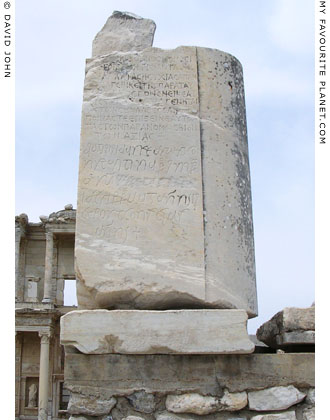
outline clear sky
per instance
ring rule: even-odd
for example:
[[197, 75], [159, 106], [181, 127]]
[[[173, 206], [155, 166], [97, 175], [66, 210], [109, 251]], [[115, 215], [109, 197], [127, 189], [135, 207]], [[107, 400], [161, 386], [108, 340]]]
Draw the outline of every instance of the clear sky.
[[157, 26], [154, 42], [155, 47], [170, 49], [182, 45], [194, 45], [214, 48], [228, 52], [237, 57], [243, 65], [245, 86], [254, 219], [259, 317], [249, 322], [250, 333], [278, 311], [288, 306], [306, 307], [311, 305], [314, 300], [314, 3], [309, 0], [238, 0], [234, 1], [224, 0], [96, 0], [92, 1], [78, 0], [16, 0], [16, 214], [27, 213], [31, 222], [38, 222], [41, 215], [62, 209], [67, 202], [76, 206], [79, 149], [80, 125], [85, 59], [91, 56], [92, 40], [114, 10], [129, 11], [155, 21]]

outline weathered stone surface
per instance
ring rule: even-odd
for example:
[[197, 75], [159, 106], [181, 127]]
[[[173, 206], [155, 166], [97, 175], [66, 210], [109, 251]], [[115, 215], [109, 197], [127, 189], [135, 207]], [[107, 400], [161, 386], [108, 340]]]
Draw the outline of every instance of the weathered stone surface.
[[[169, 412], [165, 411], [160, 413], [156, 414], [156, 420], [199, 420], [202, 418], [198, 415], [194, 414], [176, 414]], [[236, 415], [228, 412], [217, 412], [212, 414], [204, 416], [202, 417], [206, 420], [247, 420], [247, 417], [246, 417], [240, 413], [239, 416], [237, 413]]]
[[291, 410], [286, 412], [275, 414], [266, 414], [254, 416], [250, 419], [253, 420], [296, 420], [296, 416], [295, 411]]
[[315, 420], [315, 407], [311, 407], [313, 408], [307, 408], [303, 410], [303, 420]]
[[276, 336], [276, 342], [277, 346], [300, 345], [315, 345], [315, 331], [294, 331], [292, 332], [285, 332], [281, 334]]
[[115, 51], [139, 51], [152, 46], [156, 25], [152, 20], [142, 18], [132, 13], [115, 11], [108, 19], [101, 31], [97, 34], [93, 42], [93, 47], [92, 56], [105, 55]]
[[131, 355], [100, 355], [66, 354], [65, 371], [66, 386], [72, 391], [86, 389], [90, 392], [94, 389], [105, 389], [109, 395], [129, 395], [136, 391], [143, 389], [147, 392], [170, 393], [190, 393], [195, 392], [207, 395], [221, 395], [221, 389], [226, 388], [233, 392], [239, 392], [248, 389], [262, 389], [266, 387], [294, 385], [303, 388], [315, 387], [314, 371], [315, 367], [315, 354], [288, 353], [279, 355], [275, 354], [265, 354], [204, 356], [156, 355], [137, 356]]
[[70, 416], [69, 420], [88, 420], [88, 418], [84, 416], [77, 416], [73, 415], [71, 416]]
[[306, 394], [301, 392], [293, 386], [290, 385], [286, 387], [280, 386], [257, 391], [248, 392], [249, 407], [251, 410], [262, 411], [272, 411], [283, 410], [288, 408], [300, 402], [305, 398]]
[[240, 62], [230, 54], [213, 49], [196, 47], [198, 68], [199, 110], [202, 151], [202, 160], [204, 211], [206, 301], [218, 307], [231, 307], [244, 309], [253, 317], [257, 312], [253, 228], [251, 198], [248, 150], [243, 78], [243, 71]]
[[224, 395], [221, 397], [220, 402], [221, 406], [221, 410], [232, 411], [236, 411], [240, 410], [246, 406], [248, 402], [247, 397], [247, 393], [245, 392], [231, 393], [226, 389], [225, 388]]
[[156, 420], [182, 420], [182, 417], [175, 415], [175, 414], [164, 411], [156, 415]]
[[248, 337], [246, 329], [247, 316], [244, 310], [183, 310], [161, 311], [116, 310], [112, 311], [101, 310], [72, 311], [61, 318], [61, 344], [68, 346], [73, 346], [81, 352], [87, 354], [119, 353], [124, 354], [169, 354], [173, 353], [192, 354], [249, 353], [253, 352], [254, 346]]
[[166, 410], [176, 413], [191, 413], [199, 415], [205, 415], [220, 411], [237, 411], [243, 408], [247, 405], [247, 396], [246, 392], [234, 393], [230, 393], [226, 389], [221, 399], [213, 396], [204, 396], [196, 393], [192, 393], [179, 395], [168, 395], [166, 399]]
[[116, 404], [116, 398], [103, 399], [98, 396], [86, 395], [75, 393], [71, 393], [68, 408], [68, 412], [71, 414], [83, 414], [94, 416], [101, 416], [109, 413]]
[[69, 420], [112, 420], [111, 416], [110, 415], [100, 416], [87, 416], [75, 415], [71, 415], [69, 418]]
[[313, 404], [314, 406], [315, 402], [315, 388], [312, 388], [308, 390], [305, 402], [308, 404]]
[[[143, 391], [138, 391], [126, 397], [134, 408], [137, 411], [145, 413], [151, 413], [155, 410], [156, 404], [155, 398], [153, 394], [149, 393], [145, 393], [147, 392]], [[135, 420], [133, 419], [127, 419], [130, 420]]]
[[146, 420], [142, 417], [136, 416], [129, 415], [131, 416], [128, 416], [122, 419], [123, 420]]
[[192, 47], [179, 47], [174, 50], [144, 49], [139, 52], [113, 52], [87, 61], [82, 120], [76, 244], [76, 267], [78, 282], [78, 301], [80, 309], [108, 308], [112, 309], [233, 308], [246, 310], [251, 317], [257, 314], [252, 219], [242, 70], [238, 61], [228, 54], [214, 50]]
[[314, 344], [313, 339], [315, 340], [315, 307], [311, 307], [307, 308], [286, 308], [276, 314], [268, 321], [259, 327], [257, 331], [257, 338], [270, 346], [276, 348], [290, 344]]
[[168, 395], [166, 399], [166, 410], [177, 413], [192, 413], [200, 415], [204, 415], [218, 411], [219, 399], [212, 396], [203, 396], [194, 392], [189, 394], [175, 395]]

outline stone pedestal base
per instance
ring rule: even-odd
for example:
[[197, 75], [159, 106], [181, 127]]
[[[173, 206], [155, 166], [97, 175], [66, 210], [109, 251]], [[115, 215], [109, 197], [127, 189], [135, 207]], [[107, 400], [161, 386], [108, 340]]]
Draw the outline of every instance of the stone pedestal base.
[[61, 345], [72, 347], [85, 354], [109, 354], [113, 353], [124, 354], [239, 354], [252, 353], [255, 348], [247, 333], [247, 313], [243, 310], [179, 310], [157, 311], [121, 310], [83, 310], [71, 312], [61, 318]]
[[305, 416], [313, 413], [315, 397], [314, 390], [314, 353], [223, 355], [123, 355], [115, 354], [91, 355], [67, 353], [64, 372], [66, 388], [70, 390], [71, 395], [68, 410], [71, 415], [71, 420], [105, 420], [111, 418], [115, 420], [193, 420], [284, 420], [313, 419]]

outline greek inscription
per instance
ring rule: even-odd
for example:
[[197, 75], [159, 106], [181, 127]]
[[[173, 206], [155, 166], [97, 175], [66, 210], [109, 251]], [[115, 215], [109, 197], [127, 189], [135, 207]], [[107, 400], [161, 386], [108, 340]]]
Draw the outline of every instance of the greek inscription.
[[192, 146], [168, 147], [166, 146], [152, 147], [149, 145], [137, 144], [139, 145], [119, 144], [105, 144], [100, 143], [96, 144], [91, 143], [87, 143], [83, 149], [82, 154], [88, 156], [95, 154], [103, 155], [121, 155], [145, 157], [160, 156], [172, 154], [177, 157], [192, 156], [197, 155], [197, 147]]
[[139, 210], [132, 208], [118, 210], [112, 209], [110, 210], [98, 208], [88, 207], [82, 212], [82, 217], [87, 220], [98, 220], [107, 221], [108, 225], [103, 225], [103, 230], [99, 226], [96, 233], [100, 236], [101, 234], [107, 235], [106, 226], [108, 230], [113, 229], [109, 233], [118, 237], [121, 231], [113, 230], [116, 225], [120, 222], [128, 221], [136, 221], [150, 223], [160, 223], [164, 225], [168, 223], [174, 223], [178, 224], [182, 223], [184, 214], [190, 211], [189, 209], [175, 210], [168, 208], [154, 208]]
[[145, 238], [151, 238], [155, 231], [160, 234], [160, 244], [167, 243], [174, 237], [187, 248], [187, 240], [195, 249], [197, 241], [186, 228], [192, 224], [202, 236], [202, 211], [200, 141], [200, 121], [198, 117], [198, 93], [196, 59], [195, 54], [145, 52], [139, 54], [110, 55], [102, 58], [103, 62], [94, 74], [88, 72], [86, 78], [98, 77], [98, 92], [105, 92], [85, 102], [83, 116], [83, 138], [80, 159], [79, 215], [88, 233], [115, 244], [131, 244], [140, 239], [139, 246], [148, 248], [148, 252], [157, 256], [171, 255], [172, 250], [160, 249], [151, 250]]
[[111, 240], [118, 243], [123, 244], [126, 242], [128, 234], [128, 228], [119, 227], [115, 227], [110, 223], [111, 224], [98, 226], [95, 230], [95, 235], [102, 238], [106, 239]]
[[148, 161], [144, 159], [121, 159], [109, 160], [102, 158], [96, 160], [90, 159], [81, 159], [83, 169], [88, 169], [98, 171], [108, 171], [109, 174], [122, 171], [134, 171], [138, 172], [145, 171], [155, 171], [156, 167], [156, 161], [155, 159]]
[[197, 206], [199, 199], [199, 193], [182, 194], [174, 190], [166, 194], [166, 193], [161, 194], [157, 192], [148, 192], [126, 191], [124, 190], [119, 193], [112, 194], [108, 192], [88, 190], [82, 192], [81, 202], [86, 203], [100, 205], [110, 205], [126, 203], [145, 203], [148, 205], [157, 205], [155, 204], [171, 205], [175, 207], [191, 207], [195, 208]]

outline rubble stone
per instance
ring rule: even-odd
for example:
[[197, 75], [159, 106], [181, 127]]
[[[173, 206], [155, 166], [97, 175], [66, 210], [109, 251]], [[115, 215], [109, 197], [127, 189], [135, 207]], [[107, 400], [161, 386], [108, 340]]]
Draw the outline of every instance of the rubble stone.
[[303, 420], [315, 420], [315, 407], [311, 407], [313, 408], [307, 408], [303, 410]]
[[131, 415], [129, 416], [128, 416], [122, 419], [123, 420], [146, 420], [142, 417], [136, 416]]
[[204, 415], [212, 413], [218, 411], [219, 403], [219, 399], [211, 396], [203, 396], [199, 394], [195, 393], [190, 394], [174, 395], [168, 395], [166, 399], [166, 410], [176, 413], [191, 413], [200, 415]]
[[309, 404], [315, 405], [315, 388], [312, 388], [308, 390], [306, 398], [306, 403]]
[[75, 393], [71, 393], [68, 408], [68, 412], [71, 414], [84, 414], [94, 416], [101, 416], [109, 413], [116, 404], [116, 399], [112, 397], [111, 399], [104, 400], [98, 396], [89, 396]]
[[254, 416], [250, 419], [253, 420], [296, 420], [296, 416], [295, 411], [289, 411], [285, 412], [276, 414], [266, 414]]
[[[143, 391], [138, 391], [126, 397], [134, 408], [137, 411], [145, 413], [151, 413], [155, 410], [156, 404], [155, 398], [153, 394], [149, 393], [145, 393], [147, 392]], [[135, 420], [133, 419], [127, 419], [130, 420]]]
[[257, 391], [252, 391], [248, 392], [249, 407], [251, 410], [262, 411], [269, 411], [284, 410], [300, 402], [304, 399], [306, 395], [293, 386], [291, 385], [286, 387], [280, 386]]
[[179, 413], [192, 413], [202, 415], [213, 413], [219, 411], [237, 411], [243, 408], [247, 405], [247, 396], [246, 392], [234, 393], [230, 393], [226, 390], [221, 398], [210, 396], [205, 396], [195, 393], [176, 395], [168, 395], [166, 399], [166, 407], [168, 411]]

